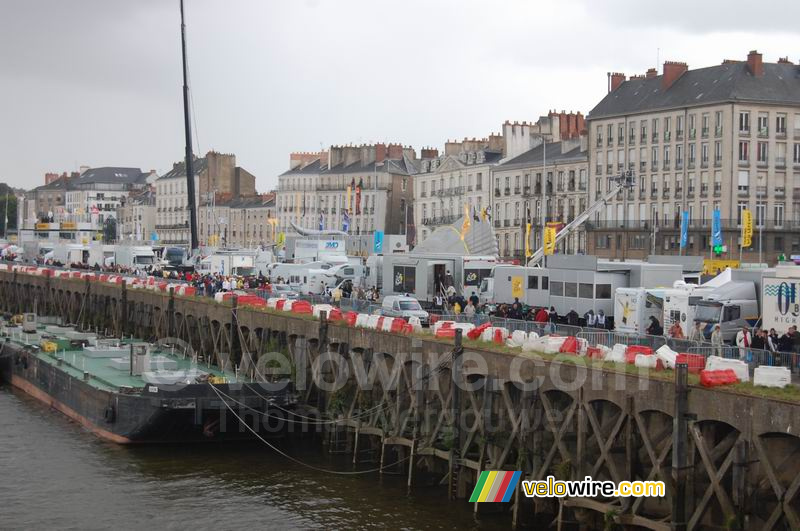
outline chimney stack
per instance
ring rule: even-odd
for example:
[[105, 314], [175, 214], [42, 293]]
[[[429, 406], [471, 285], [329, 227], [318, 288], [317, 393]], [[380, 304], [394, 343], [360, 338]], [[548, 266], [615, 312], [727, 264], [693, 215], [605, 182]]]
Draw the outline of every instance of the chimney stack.
[[688, 71], [687, 63], [670, 61], [664, 61], [662, 81], [661, 84], [662, 90], [665, 90], [672, 86], [677, 79], [681, 77], [684, 73]]
[[752, 75], [756, 77], [763, 75], [763, 69], [762, 54], [758, 53], [755, 49], [749, 52], [747, 59], [747, 66]]
[[779, 64], [787, 64], [791, 65], [795, 64], [793, 62], [789, 60], [788, 56], [786, 57], [779, 58], [778, 63]]
[[657, 76], [658, 75], [657, 70], [656, 68], [650, 68], [646, 71], [645, 78], [652, 78]]
[[610, 87], [609, 92], [615, 91], [626, 79], [625, 73], [619, 73], [615, 72], [610, 74]]

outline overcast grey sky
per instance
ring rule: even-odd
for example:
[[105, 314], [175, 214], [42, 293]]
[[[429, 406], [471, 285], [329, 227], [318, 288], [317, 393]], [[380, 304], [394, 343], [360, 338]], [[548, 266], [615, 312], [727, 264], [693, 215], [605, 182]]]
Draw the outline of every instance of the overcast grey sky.
[[[724, 58], [744, 59], [749, 49], [759, 49], [767, 62], [788, 55], [793, 62], [800, 60], [799, 1], [673, 0], [669, 3], [628, 0], [495, 0], [186, 0], [190, 67], [199, 149], [236, 153], [238, 163], [256, 175], [258, 191], [268, 191], [288, 165], [288, 152], [318, 150], [321, 145], [382, 141], [441, 148], [446, 139], [486, 136], [506, 120], [532, 120], [552, 109], [588, 111], [606, 92], [606, 72], [643, 73], [658, 60], [683, 60], [693, 68], [719, 63]], [[134, 166], [163, 172], [183, 156], [183, 144], [178, 0], [1, 0], [0, 5], [0, 180], [25, 189], [42, 184], [44, 172], [74, 170], [79, 166]]]

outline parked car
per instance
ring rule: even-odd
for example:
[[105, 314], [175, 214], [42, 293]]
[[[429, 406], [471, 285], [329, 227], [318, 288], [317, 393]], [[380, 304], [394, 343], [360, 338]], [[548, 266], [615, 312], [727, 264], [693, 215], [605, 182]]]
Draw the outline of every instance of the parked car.
[[387, 296], [383, 299], [380, 314], [389, 317], [402, 318], [407, 321], [410, 317], [414, 316], [418, 317], [423, 325], [428, 325], [430, 321], [429, 313], [423, 309], [417, 299], [407, 296]]
[[299, 294], [295, 291], [289, 286], [284, 284], [271, 284], [271, 296], [276, 297], [284, 298], [293, 299], [297, 298]]

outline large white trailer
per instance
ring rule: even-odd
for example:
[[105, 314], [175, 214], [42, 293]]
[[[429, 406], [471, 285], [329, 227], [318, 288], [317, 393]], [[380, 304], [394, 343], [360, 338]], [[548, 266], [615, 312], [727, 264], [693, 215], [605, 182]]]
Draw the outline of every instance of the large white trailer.
[[[452, 254], [409, 254], [384, 255], [379, 262], [368, 262], [370, 269], [370, 278], [376, 278], [379, 274], [381, 282], [381, 293], [385, 295], [410, 295], [422, 302], [432, 302], [434, 297], [452, 284], [456, 294], [469, 298], [473, 294], [478, 294], [482, 280], [490, 275], [492, 269], [497, 263], [497, 258], [493, 256], [464, 256]], [[381, 267], [381, 273], [374, 272], [373, 267]]]

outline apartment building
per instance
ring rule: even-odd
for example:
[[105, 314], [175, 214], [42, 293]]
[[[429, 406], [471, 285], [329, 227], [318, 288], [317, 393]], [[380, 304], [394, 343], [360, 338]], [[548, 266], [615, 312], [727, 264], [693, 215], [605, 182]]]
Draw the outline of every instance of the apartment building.
[[[413, 176], [418, 173], [419, 162], [413, 149], [399, 144], [378, 144], [356, 146], [331, 146], [328, 151], [313, 153], [291, 153], [290, 158], [290, 169], [279, 176], [279, 185], [275, 197], [279, 232], [294, 234], [291, 223], [304, 228], [315, 229], [344, 230], [345, 218], [349, 218], [348, 232], [352, 234], [367, 234], [379, 231], [390, 234], [414, 234], [412, 205], [413, 195]], [[351, 187], [349, 210], [347, 191]], [[356, 186], [360, 189], [358, 206]]]
[[[539, 144], [577, 137], [584, 128], [584, 119], [581, 114], [551, 111], [534, 122], [504, 122], [501, 133], [478, 139], [465, 139], [461, 141], [448, 141], [441, 156], [436, 149], [428, 148], [422, 151], [419, 173], [415, 177], [414, 216], [418, 226], [418, 240], [421, 241], [439, 226], [453, 223], [463, 215], [465, 204], [471, 212], [488, 208], [497, 222], [497, 213], [490, 210], [495, 207], [492, 191], [492, 175], [498, 165], [529, 151]], [[518, 187], [513, 196], [521, 200], [522, 188]], [[500, 240], [501, 252], [513, 251], [513, 245], [504, 248]]]
[[[651, 253], [678, 253], [680, 238], [679, 221], [682, 211], [688, 211], [690, 219], [687, 254], [711, 254], [711, 212], [720, 209], [727, 258], [737, 258], [743, 209], [752, 210], [757, 228], [762, 228], [764, 260], [773, 263], [779, 253], [800, 253], [800, 69], [786, 59], [766, 64], [759, 53], [752, 50], [745, 60], [726, 60], [719, 65], [692, 70], [684, 63], [665, 61], [661, 75], [654, 69], [628, 79], [621, 73], [609, 74], [609, 92], [586, 117], [589, 131], [589, 199], [597, 198], [609, 185], [609, 177], [631, 169], [637, 175], [636, 189], [620, 194], [589, 224], [588, 251], [601, 257], [638, 258]], [[753, 238], [753, 247], [744, 250], [745, 260], [758, 256], [758, 238]]]
[[274, 243], [273, 226], [269, 221], [275, 218], [275, 193], [229, 199], [201, 206], [199, 210], [199, 238], [208, 245], [218, 247], [241, 248], [254, 248]]
[[117, 231], [119, 239], [137, 241], [152, 241], [155, 233], [156, 217], [156, 205], [155, 188], [152, 184], [137, 193], [133, 193], [123, 200], [117, 211]]
[[[588, 174], [588, 137], [584, 135], [579, 137], [540, 145], [502, 163], [492, 169], [492, 192], [493, 220], [501, 256], [509, 258], [523, 258], [525, 246], [526, 217], [530, 211], [532, 232], [529, 244], [533, 250], [541, 246], [543, 232], [542, 223], [542, 204], [545, 204], [544, 221], [567, 224], [587, 208]], [[581, 229], [572, 234], [561, 244], [560, 252], [572, 253], [586, 253], [585, 230]]]
[[[225, 154], [211, 151], [201, 158], [195, 158], [193, 162], [195, 201], [196, 207], [213, 204], [217, 197], [234, 198], [255, 196], [255, 177], [244, 169], [237, 166], [235, 154]], [[156, 180], [156, 230], [160, 241], [165, 244], [190, 245], [190, 237], [187, 183], [185, 161], [173, 163], [173, 168]], [[199, 232], [201, 217], [196, 213]]]

